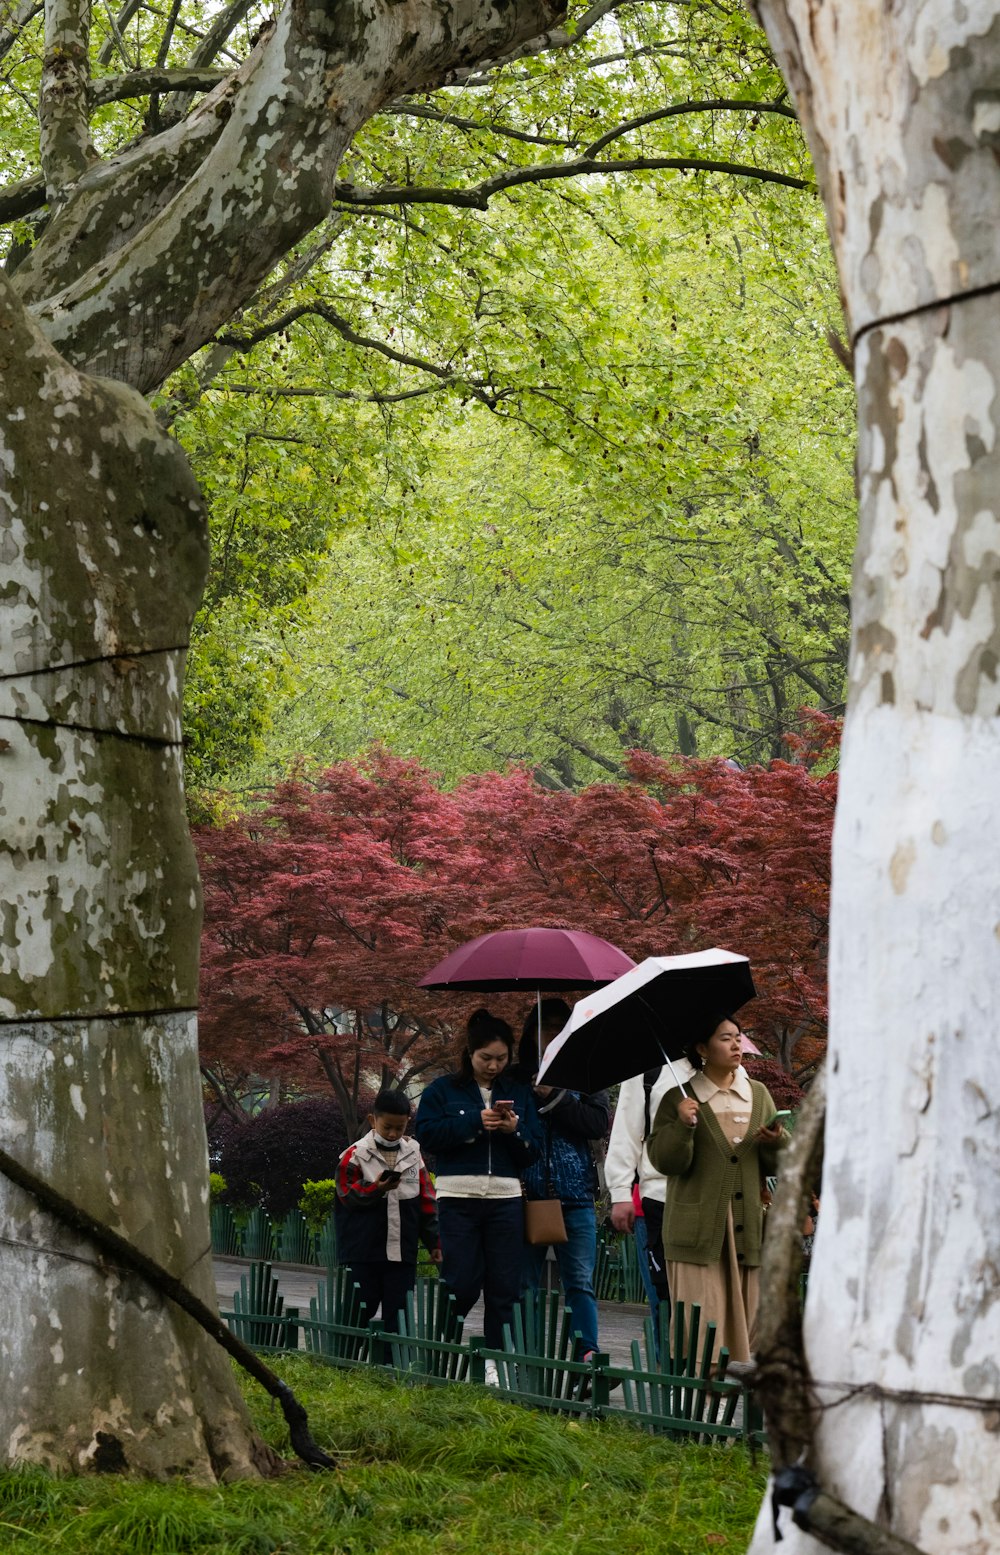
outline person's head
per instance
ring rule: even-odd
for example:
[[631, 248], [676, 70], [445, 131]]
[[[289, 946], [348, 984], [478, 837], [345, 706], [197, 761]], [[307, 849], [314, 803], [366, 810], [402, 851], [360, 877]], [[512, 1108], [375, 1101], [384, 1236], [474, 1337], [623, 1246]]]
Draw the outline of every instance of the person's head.
[[397, 1145], [406, 1131], [411, 1116], [411, 1104], [403, 1091], [385, 1088], [378, 1093], [368, 1116], [368, 1121], [379, 1143], [386, 1145]]
[[465, 1044], [461, 1057], [461, 1072], [464, 1078], [473, 1078], [482, 1086], [490, 1087], [502, 1071], [510, 1065], [513, 1051], [513, 1033], [508, 1023], [482, 1007], [470, 1017], [467, 1027]]
[[717, 1074], [735, 1071], [740, 1065], [742, 1053], [742, 1035], [740, 1025], [734, 1018], [726, 1016], [706, 1024], [705, 1034], [697, 1039], [688, 1050], [687, 1057], [695, 1068]]
[[[558, 1035], [570, 1017], [571, 1009], [568, 1003], [560, 998], [548, 998], [541, 1001], [541, 1052], [543, 1053], [551, 1040]], [[518, 1051], [518, 1061], [522, 1067], [533, 1072], [537, 1068], [540, 1057], [539, 1048], [539, 1013], [536, 1006], [525, 1016]]]

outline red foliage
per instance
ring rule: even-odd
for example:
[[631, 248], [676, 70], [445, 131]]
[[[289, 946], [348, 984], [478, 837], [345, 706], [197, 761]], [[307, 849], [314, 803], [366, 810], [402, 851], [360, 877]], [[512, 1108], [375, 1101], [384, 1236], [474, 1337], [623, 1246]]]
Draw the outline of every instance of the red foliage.
[[[202, 1038], [204, 1059], [250, 1074], [282, 1065], [307, 1089], [330, 1083], [351, 1129], [374, 1089], [442, 1067], [453, 1029], [475, 1002], [417, 989], [421, 974], [458, 943], [493, 929], [536, 923], [587, 929], [617, 943], [636, 959], [718, 944], [749, 955], [760, 996], [745, 1014], [759, 1046], [787, 1069], [807, 1070], [821, 1054], [826, 1021], [826, 950], [830, 841], [836, 778], [814, 776], [812, 745], [801, 763], [740, 770], [722, 762], [668, 761], [634, 752], [627, 786], [600, 784], [579, 793], [545, 791], [524, 770], [480, 775], [445, 793], [421, 766], [376, 749], [362, 764], [338, 763], [308, 780], [298, 776], [279, 786], [265, 805], [221, 827], [196, 832], [205, 888]], [[490, 1004], [519, 1020], [525, 999], [490, 997]], [[337, 1030], [336, 1012], [353, 1011], [349, 1030]]]

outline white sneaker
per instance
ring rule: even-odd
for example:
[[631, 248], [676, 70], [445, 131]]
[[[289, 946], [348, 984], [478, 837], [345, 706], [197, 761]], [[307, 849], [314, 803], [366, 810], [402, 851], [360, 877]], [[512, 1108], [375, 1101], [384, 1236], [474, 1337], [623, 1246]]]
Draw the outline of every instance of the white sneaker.
[[487, 1386], [500, 1387], [500, 1381], [498, 1373], [497, 1363], [491, 1359], [487, 1359], [484, 1364], [485, 1368], [485, 1383]]

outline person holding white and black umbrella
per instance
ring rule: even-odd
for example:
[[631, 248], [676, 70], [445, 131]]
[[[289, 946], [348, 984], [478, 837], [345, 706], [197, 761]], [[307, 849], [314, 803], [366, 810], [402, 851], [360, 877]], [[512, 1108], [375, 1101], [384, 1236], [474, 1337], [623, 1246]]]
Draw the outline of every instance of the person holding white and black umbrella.
[[698, 1071], [689, 1082], [690, 1095], [675, 1085], [660, 1102], [646, 1147], [651, 1164], [669, 1179], [662, 1229], [671, 1301], [701, 1306], [703, 1324], [716, 1322], [716, 1347], [726, 1347], [732, 1360], [749, 1361], [752, 1352], [759, 1294], [759, 1269], [764, 1226], [763, 1181], [776, 1171], [778, 1151], [789, 1141], [767, 1088], [750, 1078], [741, 1064], [741, 1030], [735, 1019], [713, 1017], [687, 1055]]

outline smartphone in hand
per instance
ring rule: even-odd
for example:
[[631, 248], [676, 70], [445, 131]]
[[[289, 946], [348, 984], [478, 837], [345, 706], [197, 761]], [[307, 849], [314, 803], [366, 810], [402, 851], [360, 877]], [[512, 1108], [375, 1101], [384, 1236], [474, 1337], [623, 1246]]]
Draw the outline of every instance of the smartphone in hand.
[[493, 1110], [502, 1116], [507, 1117], [512, 1115], [514, 1110], [514, 1105], [512, 1100], [497, 1100], [492, 1103]]
[[400, 1171], [387, 1169], [380, 1175], [378, 1181], [390, 1187], [395, 1186], [401, 1180], [402, 1174]]
[[768, 1129], [777, 1126], [782, 1126], [791, 1118], [792, 1114], [791, 1110], [787, 1109], [783, 1109], [776, 1112], [767, 1125]]

